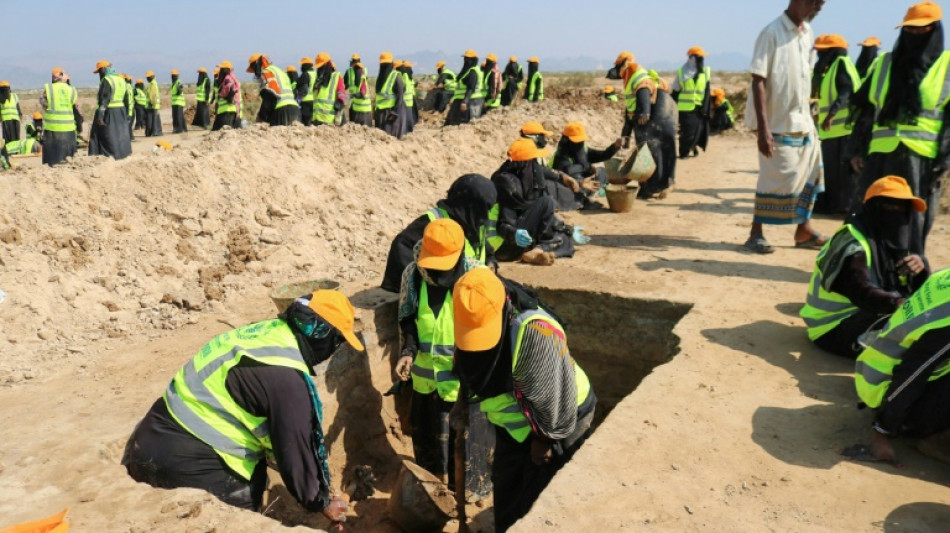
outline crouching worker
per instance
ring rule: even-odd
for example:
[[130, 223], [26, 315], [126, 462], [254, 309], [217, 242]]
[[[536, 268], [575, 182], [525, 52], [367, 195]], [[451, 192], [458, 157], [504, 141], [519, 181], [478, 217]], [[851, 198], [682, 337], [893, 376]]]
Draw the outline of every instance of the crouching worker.
[[488, 266], [496, 265], [492, 246], [497, 245], [496, 224], [498, 216], [496, 204], [497, 194], [495, 187], [489, 179], [477, 174], [468, 174], [460, 177], [450, 186], [445, 199], [439, 200], [434, 207], [417, 218], [395, 237], [390, 247], [381, 288], [390, 292], [399, 292], [402, 278], [407, 266], [414, 261], [416, 245], [422, 240], [424, 231], [430, 222], [440, 219], [450, 219], [456, 222], [462, 227], [466, 241], [465, 249], [466, 255]]
[[[410, 414], [414, 457], [417, 464], [454, 487], [455, 465], [453, 449], [456, 433], [450, 424], [450, 413], [458, 398], [460, 385], [453, 367], [452, 357], [454, 352], [453, 286], [468, 270], [483, 266], [478, 260], [463, 254], [465, 239], [462, 227], [452, 219], [437, 219], [427, 225], [421, 243], [415, 248], [416, 260], [404, 272], [400, 294], [398, 315], [401, 337], [400, 357], [396, 366], [397, 379], [411, 381], [413, 390]], [[488, 459], [491, 455], [494, 439], [488, 421], [475, 404], [466, 404], [469, 408], [469, 437], [466, 441], [466, 491], [486, 498], [490, 492]]]
[[548, 151], [537, 147], [536, 141], [529, 138], [520, 138], [511, 145], [508, 152], [509, 159], [491, 176], [497, 192], [499, 211], [496, 236], [492, 244], [495, 248], [495, 257], [500, 261], [522, 261], [534, 264], [552, 265], [556, 257], [571, 257], [575, 253], [572, 238], [575, 228], [567, 225], [555, 215], [555, 201], [550, 194], [546, 182], [550, 177], [560, 183], [563, 175], [542, 166], [538, 159], [549, 155]]
[[950, 464], [950, 377], [950, 296], [950, 269], [936, 273], [892, 315], [884, 330], [858, 357], [855, 370], [855, 385], [861, 401], [876, 411], [869, 445], [858, 444], [845, 449], [842, 453], [856, 460], [898, 462], [890, 439], [903, 435], [920, 438], [917, 449], [929, 456]]
[[489, 269], [477, 268], [464, 275], [453, 289], [455, 358], [454, 367], [469, 393], [479, 399], [481, 408], [495, 428], [496, 447], [492, 467], [492, 476], [496, 532], [504, 532], [527, 512], [558, 470], [567, 463], [588, 435], [594, 414], [596, 399], [587, 376], [570, 356], [564, 330], [558, 320], [543, 309], [540, 301], [515, 284], [506, 285]]
[[133, 479], [160, 488], [202, 488], [226, 503], [249, 510], [260, 510], [267, 481], [267, 458], [273, 458], [288, 490], [305, 509], [323, 513], [330, 521], [344, 521], [347, 501], [331, 494], [329, 468], [322, 426], [322, 405], [312, 378], [314, 367], [329, 358], [344, 341], [358, 351], [364, 348], [353, 332], [354, 310], [347, 297], [336, 291], [322, 290], [296, 300], [276, 319], [251, 324], [217, 336], [177, 373], [165, 392], [136, 427], [127, 444], [122, 462]]
[[845, 357], [856, 358], [862, 351], [856, 339], [883, 317], [892, 313], [927, 279], [929, 273], [926, 258], [909, 253], [912, 218], [915, 212], [924, 212], [926, 203], [913, 195], [904, 178], [889, 176], [878, 180], [867, 189], [862, 213], [853, 216], [823, 247], [818, 256], [805, 304], [800, 313], [807, 326], [809, 339], [822, 349]]

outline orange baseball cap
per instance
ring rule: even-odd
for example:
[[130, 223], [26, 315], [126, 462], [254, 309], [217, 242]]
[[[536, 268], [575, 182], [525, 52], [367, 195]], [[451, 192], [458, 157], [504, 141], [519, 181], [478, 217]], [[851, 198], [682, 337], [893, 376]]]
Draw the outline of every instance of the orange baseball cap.
[[628, 51], [624, 51], [620, 53], [615, 61], [615, 65], [621, 65], [625, 60], [631, 62], [635, 61], [635, 57], [634, 54]]
[[101, 60], [97, 62], [95, 69], [92, 73], [99, 73], [99, 71], [103, 68], [112, 66], [111, 62], [105, 60]]
[[227, 68], [228, 69], [233, 69], [231, 62], [227, 61], [222, 61], [218, 66], [219, 69]]
[[438, 63], [437, 61], [436, 68], [437, 70], [442, 68], [446, 66], [446, 63], [443, 61], [439, 61]]
[[563, 135], [569, 138], [573, 142], [578, 143], [586, 141], [590, 139], [583, 125], [578, 122], [571, 122], [566, 125], [563, 131]]
[[331, 61], [331, 57], [328, 53], [324, 52], [319, 52], [315, 58], [314, 65], [317, 69], [325, 65]]
[[815, 43], [814, 48], [818, 50], [824, 50], [834, 48], [848, 48], [848, 43], [841, 35], [835, 34], [827, 34], [818, 38]]
[[5, 80], [1, 80], [3, 81], [0, 81], [0, 87], [10, 88], [10, 84], [9, 81]]
[[473, 50], [469, 49], [464, 52], [463, 57], [468, 58], [476, 58], [478, 57], [477, 53]]
[[397, 60], [393, 62], [393, 67], [397, 69], [402, 67], [403, 65], [404, 67], [404, 62], [401, 60]]
[[288, 65], [285, 70], [285, 72], [297, 72], [296, 66], [292, 65]]
[[172, 75], [179, 75], [179, 73], [177, 69], [172, 69], [170, 73]]
[[453, 288], [454, 336], [455, 344], [459, 349], [469, 351], [485, 351], [499, 344], [502, 335], [506, 293], [504, 286], [499, 278], [489, 268], [475, 268], [461, 277]]
[[873, 36], [869, 37], [859, 44], [862, 46], [869, 47], [871, 46], [880, 47], [883, 45], [882, 44], [879, 38]]
[[357, 61], [357, 62], [361, 61], [361, 57], [359, 53], [353, 53], [351, 57], [351, 61]]
[[509, 60], [511, 61], [509, 62], [517, 62], [518, 60], [517, 56], [510, 56]]
[[903, 23], [896, 27], [899, 28], [906, 26], [921, 27], [929, 25], [942, 19], [942, 10], [940, 6], [934, 2], [928, 1], [924, 1], [910, 7], [904, 17]]
[[146, 76], [147, 78], [152, 77], [155, 75], [153, 71], [150, 70], [146, 72]]
[[206, 75], [207, 71], [206, 68], [202, 67], [198, 69], [199, 74], [200, 73], [205, 73]]
[[465, 242], [464, 231], [458, 223], [451, 219], [444, 218], [432, 221], [425, 227], [417, 265], [422, 268], [443, 271], [453, 270], [463, 251]]
[[52, 69], [52, 75], [55, 76], [60, 76], [65, 75], [65, 71], [60, 67], [56, 67]]
[[528, 161], [539, 158], [547, 157], [550, 155], [547, 150], [538, 148], [533, 140], [528, 138], [519, 138], [510, 145], [508, 152], [509, 159], [514, 162], [519, 162]]
[[529, 63], [539, 63], [539, 60], [537, 56], [533, 56], [529, 59]]
[[925, 201], [913, 195], [912, 191], [905, 179], [897, 176], [887, 176], [877, 180], [870, 185], [865, 195], [864, 201], [865, 203], [872, 198], [877, 197], [884, 197], [902, 200], [908, 200], [912, 202], [914, 210], [918, 212], [923, 212], [927, 210], [927, 205]]
[[497, 58], [496, 54], [492, 53], [490, 53], [486, 56], [486, 60], [489, 61], [497, 62]]
[[37, 111], [38, 112], [34, 112], [33, 116], [33, 120], [41, 120], [44, 118], [43, 114]]
[[384, 64], [387, 63], [393, 63], [393, 55], [389, 52], [383, 52], [380, 56], [380, 63]]
[[548, 136], [553, 135], [553, 132], [546, 130], [540, 122], [535, 121], [531, 121], [523, 125], [520, 131], [524, 135], [543, 135]]
[[307, 65], [313, 65], [313, 61], [311, 58], [307, 57], [303, 57], [300, 61], [300, 65], [302, 66]]
[[353, 330], [355, 310], [348, 298], [337, 290], [318, 290], [312, 294], [308, 306], [321, 317], [337, 329], [351, 346], [358, 351], [363, 351], [365, 347], [356, 336]]
[[403, 61], [403, 65], [401, 65], [408, 68], [412, 68], [413, 66], [413, 64], [409, 61]]
[[690, 48], [687, 52], [687, 56], [693, 56], [706, 57], [706, 52], [701, 46], [695, 46]]
[[612, 94], [615, 90], [613, 86], [611, 85], [609, 85], [605, 87], [604, 92], [607, 94]]
[[248, 66], [245, 72], [251, 73], [255, 72], [252, 65], [256, 62], [263, 57], [263, 54], [258, 53], [250, 56], [248, 62]]
[[140, 78], [139, 78], [135, 80], [135, 82], [137, 85], [140, 84], [144, 85], [144, 80]]

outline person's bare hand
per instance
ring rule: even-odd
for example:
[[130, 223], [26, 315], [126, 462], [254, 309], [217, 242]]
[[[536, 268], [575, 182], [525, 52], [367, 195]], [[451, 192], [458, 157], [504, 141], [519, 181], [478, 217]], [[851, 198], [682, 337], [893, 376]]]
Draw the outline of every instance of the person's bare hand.
[[580, 186], [576, 180], [570, 176], [566, 174], [562, 174], [562, 181], [564, 185], [568, 187], [575, 193], [580, 192]]
[[395, 368], [395, 374], [397, 378], [404, 382], [410, 380], [411, 370], [413, 360], [412, 356], [402, 356], [398, 361]]
[[618, 138], [612, 145], [614, 149], [620, 149], [620, 148], [622, 144], [622, 138]]
[[827, 131], [831, 130], [832, 122], [832, 118], [830, 114], [822, 123], [821, 126], [822, 130]]
[[460, 105], [460, 111], [465, 112], [468, 110], [468, 105], [465, 103], [463, 101]]
[[901, 259], [897, 264], [898, 274], [915, 276], [920, 273], [925, 269], [925, 264], [923, 260], [919, 255], [913, 254]]
[[769, 158], [773, 157], [775, 149], [774, 144], [774, 139], [769, 131], [763, 130], [759, 130], [758, 135], [758, 150], [764, 157]]
[[852, 169], [855, 173], [859, 174], [863, 171], [864, 165], [864, 161], [863, 157], [859, 156], [855, 156], [850, 160], [850, 164]]
[[552, 448], [550, 443], [537, 439], [532, 439], [530, 446], [531, 446], [530, 453], [532, 462], [536, 465], [541, 466], [550, 463], [553, 456]]
[[638, 125], [643, 126], [649, 123], [650, 119], [650, 115], [641, 115], [637, 120]]
[[346, 521], [346, 512], [348, 509], [349, 502], [344, 498], [338, 496], [334, 496], [326, 508], [321, 513], [332, 522], [341, 523]]

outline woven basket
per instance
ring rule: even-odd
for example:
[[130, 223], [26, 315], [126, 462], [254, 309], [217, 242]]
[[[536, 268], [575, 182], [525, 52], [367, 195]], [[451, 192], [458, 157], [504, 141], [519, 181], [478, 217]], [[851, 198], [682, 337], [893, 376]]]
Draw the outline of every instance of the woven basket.
[[270, 293], [270, 297], [281, 314], [291, 303], [299, 297], [308, 295], [320, 289], [327, 289], [331, 290], [339, 288], [340, 284], [332, 280], [313, 280], [285, 285], [275, 289]]

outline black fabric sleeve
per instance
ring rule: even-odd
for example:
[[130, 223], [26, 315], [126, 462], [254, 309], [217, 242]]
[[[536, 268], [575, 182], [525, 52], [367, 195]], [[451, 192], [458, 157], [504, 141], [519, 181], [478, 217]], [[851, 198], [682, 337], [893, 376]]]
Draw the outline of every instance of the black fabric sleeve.
[[264, 122], [268, 122], [275, 111], [278, 97], [272, 92], [268, 90], [261, 90], [260, 94], [261, 104], [258, 115], [258, 120]]
[[850, 101], [851, 115], [849, 120], [853, 120], [853, 128], [845, 148], [845, 158], [850, 159], [854, 157], [863, 157], [867, 155], [870, 143], [875, 111], [874, 106], [869, 99], [870, 83], [865, 83], [858, 92], [853, 94]]
[[107, 108], [112, 99], [113, 94], [113, 90], [111, 84], [104, 80], [100, 84], [97, 100], [99, 108], [103, 109]]
[[416, 324], [416, 316], [409, 316], [400, 321], [399, 325], [402, 336], [402, 346], [400, 350], [400, 356], [406, 354], [410, 354], [414, 357], [418, 350], [418, 330]]
[[406, 267], [414, 260], [413, 251], [416, 244], [422, 239], [425, 228], [430, 221], [425, 214], [416, 219], [393, 239], [388, 256], [381, 288], [390, 292], [399, 293], [403, 273]]
[[225, 382], [227, 390], [237, 404], [253, 415], [267, 418], [273, 451], [282, 480], [291, 494], [306, 509], [317, 512], [326, 508], [330, 501], [330, 489], [322, 474], [322, 470], [315, 453], [314, 425], [315, 421], [309, 389], [301, 372], [290, 368], [259, 364], [252, 360], [245, 359], [229, 372]]
[[637, 109], [635, 113], [635, 117], [650, 116], [652, 111], [651, 94], [650, 88], [640, 88], [636, 93], [637, 105]]
[[854, 88], [851, 78], [846, 69], [842, 67], [838, 69], [834, 83], [836, 84], [838, 96], [835, 101], [831, 103], [829, 113], [832, 117], [850, 101]]
[[950, 166], [950, 104], [944, 108], [942, 129], [939, 138], [939, 150], [937, 158], [934, 163], [934, 170], [947, 170]]
[[[950, 356], [949, 350], [925, 368], [921, 367], [950, 343], [950, 329], [942, 328], [929, 331], [922, 336], [904, 353], [900, 363], [893, 370], [892, 381], [888, 389], [884, 402], [877, 411], [874, 427], [886, 434], [894, 436], [899, 435], [909, 412], [928, 386], [928, 379], [932, 371]], [[919, 370], [919, 375], [915, 375]]]
[[559, 183], [563, 182], [562, 176], [560, 172], [550, 167], [542, 166], [542, 170], [544, 179], [552, 181]]
[[859, 308], [865, 311], [878, 314], [891, 314], [898, 308], [903, 297], [900, 293], [887, 291], [873, 284], [867, 267], [867, 260], [865, 252], [858, 252], [847, 259], [842, 267], [841, 271], [831, 285], [832, 291], [843, 295]]
[[605, 150], [588, 149], [588, 163], [590, 164], [599, 163], [608, 160], [614, 156], [619, 149], [613, 145], [609, 145]]
[[708, 80], [705, 89], [704, 95], [704, 99], [701, 107], [703, 116], [707, 118], [710, 114], [711, 108], [711, 80]]
[[470, 69], [465, 78], [466, 92], [464, 99], [465, 103], [469, 104], [474, 91], [477, 87], [478, 83], [478, 78], [477, 74], [474, 69]]
[[307, 95], [309, 88], [310, 71], [302, 71], [299, 76], [295, 91], [295, 95], [297, 99], [301, 99]]

